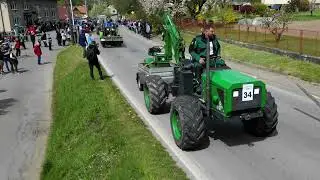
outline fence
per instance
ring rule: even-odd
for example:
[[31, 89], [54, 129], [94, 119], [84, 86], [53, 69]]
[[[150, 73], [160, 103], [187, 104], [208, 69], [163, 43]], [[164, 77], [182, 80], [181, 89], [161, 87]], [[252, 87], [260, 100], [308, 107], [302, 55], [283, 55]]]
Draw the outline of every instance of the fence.
[[[314, 56], [320, 56], [320, 31], [315, 31], [292, 29], [285, 29], [281, 38], [280, 41], [276, 41], [275, 38], [276, 36], [267, 29], [259, 26], [235, 25], [230, 25], [224, 26], [221, 24], [216, 24], [216, 33], [220, 39], [225, 39], [244, 42], [254, 44], [260, 45], [273, 48], [278, 48], [283, 50], [296, 52], [302, 54]], [[183, 29], [196, 32], [199, 32], [201, 26], [204, 22], [199, 21], [181, 20], [177, 22], [178, 26]]]

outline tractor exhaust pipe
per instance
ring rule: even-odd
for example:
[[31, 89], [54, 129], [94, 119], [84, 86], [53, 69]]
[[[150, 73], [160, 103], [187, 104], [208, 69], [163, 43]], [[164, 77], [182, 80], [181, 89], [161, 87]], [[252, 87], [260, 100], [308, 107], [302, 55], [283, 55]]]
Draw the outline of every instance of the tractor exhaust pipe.
[[211, 101], [210, 94], [210, 76], [209, 78], [210, 74], [210, 47], [209, 38], [207, 38], [207, 43], [206, 60], [206, 94], [207, 98], [206, 109], [206, 113], [209, 119], [210, 117], [210, 106], [211, 102], [210, 99]]

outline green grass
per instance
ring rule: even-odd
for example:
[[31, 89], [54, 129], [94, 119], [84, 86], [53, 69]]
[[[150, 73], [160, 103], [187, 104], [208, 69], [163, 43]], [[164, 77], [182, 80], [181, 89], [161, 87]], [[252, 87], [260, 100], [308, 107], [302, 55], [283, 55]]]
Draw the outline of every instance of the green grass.
[[[222, 55], [225, 59], [244, 63], [248, 63], [256, 66], [266, 68], [273, 71], [282, 73], [300, 78], [300, 79], [312, 82], [320, 83], [320, 65], [292, 59], [292, 58], [282, 56], [262, 51], [253, 50], [246, 48], [241, 47], [234, 45], [221, 42], [222, 50]], [[189, 45], [194, 35], [189, 33], [183, 33], [186, 43]]]
[[310, 11], [296, 13], [293, 18], [294, 21], [305, 21], [316, 20], [320, 20], [320, 9], [318, 9], [313, 12], [313, 16], [312, 17]]
[[[293, 36], [283, 36], [278, 44], [275, 40], [274, 35], [267, 33], [254, 32], [254, 30], [248, 32], [244, 31], [240, 31], [240, 35], [238, 29], [224, 28], [217, 28], [216, 32], [220, 39], [225, 39], [225, 38], [254, 44], [261, 45], [268, 47], [277, 48], [281, 49], [300, 53], [301, 49], [303, 54], [306, 54], [314, 56], [320, 56], [320, 35], [315, 32], [311, 32], [312, 37], [307, 38], [303, 38], [302, 42], [302, 46], [300, 50], [300, 38]], [[199, 28], [189, 28], [188, 31], [196, 32], [200, 32]]]
[[41, 175], [41, 179], [46, 180], [60, 180], [64, 179], [68, 180], [77, 179], [110, 179], [114, 180], [145, 179], [186, 179], [185, 173], [180, 169], [161, 145], [147, 128], [138, 116], [121, 95], [110, 79], [103, 81], [92, 81], [89, 77], [89, 69], [87, 63], [81, 56], [81, 48], [72, 46], [58, 54], [54, 77], [53, 116], [53, 123], [51, 128], [45, 160]]

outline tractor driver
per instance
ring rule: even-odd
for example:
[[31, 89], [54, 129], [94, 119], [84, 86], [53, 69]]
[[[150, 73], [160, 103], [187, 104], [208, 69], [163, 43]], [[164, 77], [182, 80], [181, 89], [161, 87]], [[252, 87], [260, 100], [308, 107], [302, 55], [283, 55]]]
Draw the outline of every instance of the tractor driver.
[[201, 75], [205, 66], [206, 62], [207, 44], [207, 39], [209, 39], [210, 47], [210, 58], [216, 58], [215, 64], [214, 65], [214, 61], [210, 61], [210, 67], [220, 67], [225, 66], [225, 64], [224, 60], [219, 57], [220, 55], [221, 47], [215, 34], [215, 27], [211, 24], [207, 24], [203, 27], [202, 32], [202, 34], [195, 37], [192, 41], [189, 47], [189, 53], [191, 54], [193, 63], [195, 68], [195, 75], [198, 80], [201, 80]]

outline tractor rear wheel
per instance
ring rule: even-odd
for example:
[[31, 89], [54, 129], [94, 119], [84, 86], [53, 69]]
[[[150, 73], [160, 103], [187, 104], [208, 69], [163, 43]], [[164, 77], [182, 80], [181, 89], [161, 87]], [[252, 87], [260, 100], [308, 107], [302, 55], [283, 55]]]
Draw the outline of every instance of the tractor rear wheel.
[[143, 86], [144, 94], [145, 104], [148, 111], [152, 114], [154, 114], [161, 113], [161, 112], [164, 108], [166, 101], [167, 97], [168, 97], [166, 89], [166, 85], [162, 78], [159, 76], [152, 76], [152, 75], [146, 77], [146, 82], [144, 88]]
[[178, 96], [173, 102], [171, 106], [170, 118], [171, 130], [176, 144], [180, 149], [185, 150], [192, 150], [197, 148], [201, 143], [201, 142], [206, 135], [204, 117], [198, 99], [192, 96]]
[[270, 92], [268, 92], [267, 95], [267, 101], [263, 112], [264, 116], [261, 118], [254, 119], [249, 121], [243, 120], [244, 127], [247, 132], [256, 136], [260, 137], [264, 137], [269, 135], [275, 131], [278, 123], [278, 116], [277, 105], [276, 105], [274, 97], [272, 96]]

